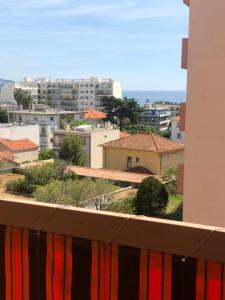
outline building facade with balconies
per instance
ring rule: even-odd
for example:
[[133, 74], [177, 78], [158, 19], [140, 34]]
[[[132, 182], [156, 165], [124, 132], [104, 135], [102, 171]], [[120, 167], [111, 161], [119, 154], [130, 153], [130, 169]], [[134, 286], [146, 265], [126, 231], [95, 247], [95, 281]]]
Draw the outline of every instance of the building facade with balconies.
[[117, 98], [122, 98], [122, 90], [121, 86], [119, 82], [112, 79], [100, 79], [93, 77], [87, 79], [70, 80], [60, 79], [55, 80], [41, 79], [37, 81], [38, 89], [38, 98], [39, 102], [47, 103], [49, 105], [53, 107], [61, 107], [67, 110], [83, 111], [89, 108], [94, 108], [101, 109], [101, 101], [104, 96], [113, 96]]
[[46, 109], [48, 108], [39, 111], [37, 110], [25, 111], [24, 110], [18, 111], [11, 111], [9, 114], [10, 121], [13, 122], [27, 124], [38, 124], [39, 126], [40, 142], [40, 148], [45, 148], [52, 149], [53, 147], [53, 131], [59, 129], [61, 121], [64, 118], [69, 114], [74, 118], [74, 114], [73, 112], [65, 111], [59, 111], [52, 109]]
[[165, 131], [168, 129], [170, 122], [170, 118], [171, 114], [169, 108], [160, 108], [152, 107], [148, 109], [147, 109], [140, 113], [139, 120], [140, 123], [147, 126], [151, 126], [154, 127], [160, 131]]

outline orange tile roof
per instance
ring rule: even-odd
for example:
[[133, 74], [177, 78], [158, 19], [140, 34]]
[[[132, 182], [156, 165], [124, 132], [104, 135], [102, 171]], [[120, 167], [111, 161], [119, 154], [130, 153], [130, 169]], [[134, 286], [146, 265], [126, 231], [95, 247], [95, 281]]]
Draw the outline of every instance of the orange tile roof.
[[10, 161], [14, 161], [14, 157], [15, 158], [12, 152], [10, 151], [0, 151], [0, 160], [6, 159], [6, 160]]
[[85, 112], [85, 118], [88, 119], [102, 119], [106, 118], [106, 114], [100, 111], [93, 109], [87, 109]]
[[100, 145], [104, 148], [117, 148], [122, 149], [137, 150], [142, 151], [157, 152], [159, 153], [172, 151], [182, 149], [184, 149], [184, 145], [182, 144], [177, 143], [166, 138], [164, 138], [158, 135], [152, 133], [150, 134], [137, 134], [131, 135], [127, 137], [113, 141]]
[[131, 135], [126, 132], [120, 131], [120, 139], [130, 136]]
[[13, 140], [1, 139], [0, 142], [2, 144], [13, 152], [27, 150], [31, 150], [39, 148], [37, 147], [39, 146], [35, 144], [28, 139]]
[[[104, 169], [96, 169], [84, 167], [76, 166], [72, 166], [67, 168], [79, 176], [91, 177], [96, 178], [101, 178], [109, 180], [120, 181], [134, 183], [141, 183], [142, 181], [143, 180], [151, 175], [142, 174], [134, 173]], [[153, 176], [157, 178], [159, 177], [155, 176]]]

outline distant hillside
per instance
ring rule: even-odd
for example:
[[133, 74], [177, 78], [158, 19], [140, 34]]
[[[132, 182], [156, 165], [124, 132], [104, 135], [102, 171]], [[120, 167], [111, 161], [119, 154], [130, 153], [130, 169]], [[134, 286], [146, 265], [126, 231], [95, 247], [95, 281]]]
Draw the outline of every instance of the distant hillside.
[[14, 81], [2, 79], [0, 79], [0, 87], [1, 87], [8, 84], [14, 83]]

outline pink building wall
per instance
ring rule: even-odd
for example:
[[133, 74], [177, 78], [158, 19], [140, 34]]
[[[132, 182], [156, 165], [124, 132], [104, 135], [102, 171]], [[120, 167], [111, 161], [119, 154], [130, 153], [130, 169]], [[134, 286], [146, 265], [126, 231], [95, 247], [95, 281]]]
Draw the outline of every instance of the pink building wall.
[[225, 226], [225, 125], [224, 121], [225, 105], [225, 0], [190, 0], [190, 21], [189, 32], [188, 55], [187, 59], [188, 63], [187, 97], [186, 114], [186, 138], [185, 161], [184, 188], [184, 221], [219, 226]]

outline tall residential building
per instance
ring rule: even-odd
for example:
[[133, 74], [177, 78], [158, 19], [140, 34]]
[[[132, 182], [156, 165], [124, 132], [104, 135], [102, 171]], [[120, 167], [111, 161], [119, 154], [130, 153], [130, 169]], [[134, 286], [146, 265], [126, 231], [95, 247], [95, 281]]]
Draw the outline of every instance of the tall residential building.
[[40, 143], [40, 147], [43, 148], [49, 148], [49, 149], [53, 148], [53, 134], [54, 130], [59, 129], [62, 119], [65, 119], [68, 115], [72, 115], [72, 118], [74, 118], [74, 114], [73, 112], [65, 111], [61, 111], [54, 109], [50, 109], [46, 108], [42, 107], [44, 108], [34, 110], [27, 111], [25, 110], [11, 111], [9, 114], [9, 118], [11, 122], [21, 123], [26, 124], [39, 124]]
[[171, 116], [169, 108], [165, 108], [159, 107], [160, 108], [151, 107], [147, 109], [140, 113], [139, 121], [141, 124], [154, 127], [160, 131], [165, 131], [167, 130], [170, 123], [170, 116]]
[[186, 118], [186, 142], [184, 172], [184, 221], [225, 227], [225, 199], [224, 195], [225, 175], [225, 160], [224, 156], [225, 150], [224, 109], [225, 108], [224, 95], [225, 61], [225, 0], [213, 0], [185, 0], [184, 2], [189, 6], [190, 10], [189, 39], [183, 39], [183, 53], [182, 66], [188, 70], [187, 89]]
[[49, 105], [53, 107], [61, 107], [67, 110], [83, 111], [89, 108], [94, 108], [101, 109], [101, 99], [105, 96], [113, 96], [117, 98], [122, 98], [122, 90], [121, 86], [119, 82], [112, 79], [100, 79], [93, 77], [87, 79], [70, 80], [62, 79], [50, 80], [46, 78], [37, 80], [38, 88], [38, 100]]

